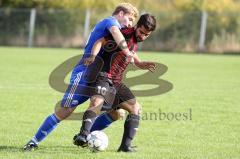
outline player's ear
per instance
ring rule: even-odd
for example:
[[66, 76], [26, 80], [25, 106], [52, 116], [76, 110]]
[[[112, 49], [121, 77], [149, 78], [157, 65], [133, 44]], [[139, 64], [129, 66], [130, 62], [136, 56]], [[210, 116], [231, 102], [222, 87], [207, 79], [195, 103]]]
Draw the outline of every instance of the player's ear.
[[124, 12], [122, 11], [120, 11], [119, 14], [120, 17], [123, 17], [124, 16]]

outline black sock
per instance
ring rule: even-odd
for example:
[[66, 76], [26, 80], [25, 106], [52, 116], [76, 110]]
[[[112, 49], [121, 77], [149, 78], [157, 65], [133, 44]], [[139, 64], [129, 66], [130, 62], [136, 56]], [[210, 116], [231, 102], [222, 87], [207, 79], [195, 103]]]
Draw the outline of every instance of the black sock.
[[135, 135], [139, 125], [139, 121], [140, 119], [139, 115], [129, 114], [126, 119], [124, 126], [124, 131], [122, 140], [121, 145], [121, 147], [127, 147], [131, 146], [131, 142], [133, 139]]
[[89, 110], [85, 111], [85, 112], [83, 116], [82, 126], [80, 132], [81, 134], [87, 136], [90, 132], [90, 130], [94, 122], [97, 115], [94, 111], [90, 110]]

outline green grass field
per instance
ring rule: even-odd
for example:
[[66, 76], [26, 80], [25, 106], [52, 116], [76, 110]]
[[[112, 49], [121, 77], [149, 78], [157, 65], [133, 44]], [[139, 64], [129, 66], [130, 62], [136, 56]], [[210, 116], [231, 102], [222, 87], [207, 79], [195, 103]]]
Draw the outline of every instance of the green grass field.
[[[27, 158], [46, 158], [53, 159], [78, 158], [87, 159], [91, 158], [98, 159], [118, 158], [125, 159], [210, 159], [221, 159], [240, 158], [240, 136], [239, 138], [240, 127], [240, 56], [230, 56], [194, 54], [140, 53], [141, 59], [154, 61], [162, 63], [168, 66], [168, 71], [159, 78], [172, 82], [174, 88], [167, 93], [158, 96], [137, 98], [143, 108], [143, 112], [157, 112], [160, 110], [166, 113], [188, 113], [191, 108], [193, 117], [186, 120], [142, 120], [138, 133], [133, 144], [138, 146], [138, 152], [133, 154], [117, 153], [116, 151], [120, 143], [122, 135], [124, 121], [118, 121], [113, 124], [105, 131], [109, 137], [110, 143], [108, 148], [105, 152], [97, 153], [92, 153], [87, 149], [76, 148], [72, 143], [72, 136], [79, 131], [80, 125], [80, 121], [63, 121], [47, 139], [40, 143], [38, 151], [32, 152], [22, 152], [22, 147], [34, 134], [46, 116], [53, 112], [55, 103], [62, 98], [62, 93], [53, 90], [49, 85], [48, 81], [51, 71], [60, 64], [71, 57], [81, 53], [81, 51], [72, 49], [47, 49], [9, 48], [1, 47], [0, 52], [0, 117], [1, 121], [0, 128], [0, 158], [12, 158], [16, 159]], [[87, 107], [87, 103], [77, 109], [76, 112], [81, 112]]]

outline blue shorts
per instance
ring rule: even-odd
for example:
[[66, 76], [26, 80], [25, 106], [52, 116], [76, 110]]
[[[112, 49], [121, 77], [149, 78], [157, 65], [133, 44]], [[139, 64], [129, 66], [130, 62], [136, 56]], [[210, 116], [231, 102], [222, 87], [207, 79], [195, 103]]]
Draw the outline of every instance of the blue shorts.
[[84, 87], [89, 85], [84, 78], [85, 70], [86, 72], [86, 67], [80, 65], [75, 67], [71, 75], [70, 82], [61, 102], [61, 107], [75, 107], [83, 103], [89, 99], [89, 97], [90, 96], [79, 93], [78, 88], [79, 90], [79, 86], [81, 86], [81, 88], [85, 88]]

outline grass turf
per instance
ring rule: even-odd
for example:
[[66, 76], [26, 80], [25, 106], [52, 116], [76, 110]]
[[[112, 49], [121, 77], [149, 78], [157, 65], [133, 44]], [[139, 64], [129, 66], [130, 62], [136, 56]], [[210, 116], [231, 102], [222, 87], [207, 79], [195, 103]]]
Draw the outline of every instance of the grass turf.
[[[138, 146], [138, 152], [133, 154], [117, 153], [116, 151], [120, 143], [122, 135], [124, 121], [118, 121], [113, 124], [105, 131], [109, 137], [110, 143], [108, 148], [105, 152], [97, 153], [92, 153], [87, 149], [76, 148], [72, 143], [72, 136], [79, 131], [80, 121], [74, 121], [68, 120], [61, 122], [57, 128], [40, 144], [38, 151], [26, 153], [21, 151], [23, 146], [34, 134], [47, 115], [51, 114], [57, 101], [61, 99], [62, 93], [54, 90], [50, 87], [48, 81], [50, 73], [60, 64], [71, 57], [83, 52], [73, 49], [14, 48], [2, 47], [0, 49], [0, 117], [1, 121], [0, 128], [0, 158], [59, 158], [84, 158], [105, 159], [110, 158], [135, 159], [154, 159], [158, 158], [165, 159], [187, 159], [240, 158], [240, 139], [239, 135], [240, 129], [240, 56], [226, 56], [195, 54], [153, 53], [140, 53], [141, 59], [154, 61], [167, 65], [168, 71], [159, 78], [169, 81], [173, 84], [173, 89], [167, 93], [158, 96], [142, 97], [137, 98], [143, 109], [143, 115], [150, 115], [150, 113], [154, 113], [158, 115], [158, 120], [142, 118], [140, 127], [133, 144]], [[180, 113], [190, 115], [191, 108], [191, 117], [179, 120], [159, 119], [159, 112], [170, 115]], [[88, 103], [77, 108], [76, 112], [81, 112], [87, 107]], [[148, 86], [136, 86], [133, 88], [142, 89], [146, 89]], [[132, 77], [140, 72], [132, 72]]]

